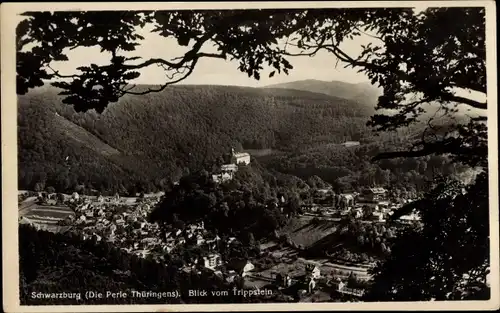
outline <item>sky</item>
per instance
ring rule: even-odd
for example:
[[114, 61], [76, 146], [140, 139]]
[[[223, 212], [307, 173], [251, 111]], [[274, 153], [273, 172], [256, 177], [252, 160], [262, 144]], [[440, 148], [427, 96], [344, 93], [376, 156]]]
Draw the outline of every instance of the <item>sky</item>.
[[[200, 59], [193, 73], [180, 83], [185, 84], [205, 84], [232, 85], [258, 87], [274, 84], [300, 80], [313, 79], [328, 81], [341, 81], [349, 83], [355, 83], [370, 82], [365, 75], [352, 68], [344, 68], [344, 64], [337, 62], [336, 58], [330, 53], [323, 51], [312, 57], [303, 56], [299, 57], [290, 57], [289, 60], [294, 67], [288, 74], [280, 73], [269, 79], [268, 74], [273, 69], [266, 69], [261, 74], [261, 80], [256, 80], [239, 71], [237, 61], [227, 61], [219, 59]], [[128, 56], [139, 56], [145, 59], [153, 57], [160, 57], [166, 59], [183, 55], [183, 50], [175, 41], [166, 39], [147, 30], [139, 31], [145, 38], [135, 52], [125, 54]], [[80, 66], [92, 63], [104, 64], [109, 62], [110, 55], [100, 53], [99, 48], [78, 48], [67, 53], [70, 61], [62, 62], [52, 62], [51, 67], [63, 74], [71, 74]], [[141, 76], [133, 83], [142, 84], [161, 84], [165, 82], [165, 74], [163, 70], [155, 66], [151, 66], [141, 72]], [[367, 44], [375, 39], [363, 35], [350, 41], [345, 42], [341, 48], [351, 56], [356, 56], [360, 53], [362, 44]], [[416, 5], [414, 9], [417, 13], [427, 8], [428, 4], [423, 2]], [[209, 49], [212, 47], [204, 47]]]
[[[314, 79], [328, 81], [340, 81], [352, 83], [368, 82], [366, 76], [351, 68], [344, 68], [344, 64], [339, 62], [336, 67], [336, 58], [329, 52], [320, 52], [315, 57], [301, 56], [287, 58], [294, 67], [288, 74], [280, 73], [269, 79], [268, 74], [272, 69], [266, 68], [261, 74], [261, 80], [257, 81], [253, 78], [249, 78], [247, 74], [238, 70], [238, 61], [233, 61], [210, 58], [204, 58], [200, 59], [191, 75], [180, 83], [185, 84], [204, 84], [231, 85], [257, 87], [286, 82], [309, 79]], [[123, 54], [128, 57], [139, 56], [145, 59], [160, 57], [166, 59], [171, 59], [183, 55], [186, 48], [179, 46], [175, 40], [168, 39], [146, 30], [140, 32], [145, 38], [134, 52]], [[91, 63], [102, 64], [109, 62], [110, 54], [100, 53], [97, 47], [78, 48], [67, 53], [69, 61], [59, 62], [52, 62], [51, 67], [63, 74], [74, 73], [77, 67]], [[141, 76], [133, 83], [144, 84], [160, 84], [165, 82], [165, 74], [162, 68], [151, 66], [141, 71]], [[371, 37], [365, 36], [345, 43], [343, 47], [345, 51], [353, 55], [359, 54], [362, 44], [370, 43]], [[200, 50], [206, 52], [215, 52], [211, 46], [205, 46]]]
[[[275, 84], [300, 80], [313, 79], [328, 81], [340, 81], [350, 83], [370, 82], [365, 75], [352, 68], [345, 68], [341, 62], [337, 62], [336, 58], [330, 53], [323, 51], [312, 57], [303, 56], [287, 58], [294, 67], [288, 74], [280, 73], [269, 79], [268, 74], [273, 69], [265, 68], [261, 75], [261, 79], [258, 81], [239, 71], [237, 61], [228, 61], [220, 59], [206, 58], [200, 59], [193, 73], [180, 83], [185, 84], [208, 84], [259, 87]], [[144, 59], [160, 57], [164, 59], [169, 59], [183, 55], [186, 49], [181, 48], [175, 40], [170, 40], [150, 32], [150, 28], [138, 31], [145, 38], [134, 52], [123, 54], [127, 56], [139, 56]], [[109, 64], [110, 54], [101, 53], [97, 47], [86, 48], [82, 47], [67, 52], [69, 61], [51, 63], [51, 67], [63, 74], [73, 74], [78, 66], [93, 64]], [[161, 84], [165, 82], [165, 73], [160, 67], [151, 66], [141, 71], [141, 77], [132, 82], [138, 84]], [[366, 44], [375, 39], [368, 36], [361, 36], [349, 41], [345, 42], [341, 48], [351, 56], [355, 56], [360, 53], [362, 44]], [[413, 9], [417, 12], [424, 10], [428, 5], [423, 4]], [[210, 51], [211, 47], [204, 47], [203, 51]], [[19, 23], [24, 17], [18, 16]]]

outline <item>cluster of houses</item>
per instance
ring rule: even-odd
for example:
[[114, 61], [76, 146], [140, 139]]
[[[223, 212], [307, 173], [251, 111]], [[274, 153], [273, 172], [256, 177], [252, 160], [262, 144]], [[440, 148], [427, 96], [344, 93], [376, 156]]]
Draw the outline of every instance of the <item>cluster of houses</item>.
[[318, 291], [323, 291], [328, 290], [357, 297], [360, 297], [364, 295], [364, 289], [354, 288], [348, 287], [347, 282], [339, 277], [336, 278], [323, 276], [319, 266], [313, 263], [308, 263], [303, 270], [299, 270], [286, 272], [272, 272], [274, 279], [274, 284], [280, 289], [287, 289], [294, 286], [297, 286], [299, 290], [299, 294], [313, 294]]
[[[261, 274], [255, 272], [255, 265], [249, 260], [244, 258], [232, 260], [226, 264], [219, 253], [213, 252], [196, 261], [188, 265], [182, 270], [190, 271], [196, 268], [204, 268], [213, 271], [215, 275], [219, 276], [224, 279], [229, 283], [233, 282], [238, 278], [243, 279], [246, 277], [250, 277], [254, 279], [264, 279]], [[312, 263], [308, 263], [301, 271], [277, 272], [271, 272], [271, 277], [267, 279], [269, 283], [274, 285], [280, 289], [287, 289], [298, 285], [298, 289], [302, 290], [306, 293], [311, 294], [318, 290], [320, 277], [322, 278], [320, 267]], [[345, 283], [339, 280], [342, 285], [340, 287], [336, 286], [339, 290], [345, 288]], [[333, 281], [328, 283], [333, 286]]]
[[237, 278], [242, 279], [252, 274], [252, 272], [255, 268], [254, 264], [251, 263], [250, 260], [244, 258], [238, 259], [234, 259], [229, 262], [224, 261], [220, 253], [216, 252], [211, 252], [199, 259], [195, 259], [192, 263], [185, 266], [182, 270], [188, 272], [196, 270], [200, 273], [200, 269], [210, 270], [216, 275], [222, 278], [229, 283], [233, 283]]
[[68, 218], [80, 236], [85, 240], [108, 241], [128, 252], [143, 258], [150, 256], [158, 261], [163, 261], [166, 253], [172, 252], [175, 248], [189, 245], [197, 246], [210, 253], [199, 260], [195, 260], [181, 269], [185, 271], [200, 267], [215, 271], [223, 264], [221, 255], [217, 252], [222, 244], [229, 245], [236, 241], [235, 236], [223, 240], [217, 235], [212, 234], [206, 230], [203, 221], [188, 225], [183, 229], [174, 229], [165, 233], [161, 231], [158, 224], [148, 222], [147, 218], [154, 203], [150, 202], [137, 203], [131, 206], [116, 205], [110, 205], [103, 201], [90, 203], [84, 203], [78, 206], [73, 217]]
[[319, 267], [316, 265], [311, 263], [305, 265], [304, 271], [298, 271], [282, 273], [283, 272], [273, 272], [272, 274], [275, 278], [275, 282], [278, 287], [285, 289], [291, 287], [294, 283], [299, 284], [306, 287], [307, 293], [312, 293], [316, 288], [318, 281], [321, 276], [321, 272]]
[[85, 240], [105, 241], [110, 242], [130, 253], [143, 257], [145, 257], [154, 251], [163, 251], [159, 226], [155, 223], [149, 223], [147, 219], [152, 207], [158, 200], [157, 198], [147, 199], [139, 203], [135, 203], [131, 205], [127, 205], [120, 201], [119, 196], [111, 197], [104, 197], [100, 196], [95, 199], [91, 199], [73, 194], [72, 199], [78, 202], [74, 215], [70, 215], [63, 220], [60, 224], [72, 226], [72, 231], [79, 235]]
[[[384, 222], [399, 208], [404, 204], [411, 202], [411, 199], [406, 199], [401, 203], [397, 203], [391, 200], [386, 189], [381, 187], [364, 188], [360, 193], [356, 192], [338, 194], [333, 197], [333, 203], [329, 206], [310, 205], [305, 207], [306, 212], [325, 215], [335, 217], [339, 217], [348, 215], [352, 215], [356, 218], [361, 218]], [[399, 220], [404, 223], [411, 223], [420, 220], [419, 216], [415, 213], [400, 217]], [[322, 192], [326, 195], [328, 193]]]
[[[189, 244], [198, 246], [204, 248], [209, 251], [213, 251], [218, 249], [221, 243], [221, 238], [217, 235], [212, 235], [205, 229], [203, 220], [201, 222], [189, 225], [185, 228], [183, 230], [179, 229], [172, 231], [166, 233], [164, 242], [165, 244], [165, 250], [168, 252], [172, 251], [174, 248], [180, 245]], [[229, 238], [233, 240], [236, 238]]]

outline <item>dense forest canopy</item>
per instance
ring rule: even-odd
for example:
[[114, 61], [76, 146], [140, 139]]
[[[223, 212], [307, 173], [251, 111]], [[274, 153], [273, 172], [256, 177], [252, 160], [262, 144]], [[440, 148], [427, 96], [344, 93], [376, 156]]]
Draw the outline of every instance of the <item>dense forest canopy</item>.
[[[352, 139], [368, 141], [373, 136], [364, 125], [368, 114], [362, 105], [342, 99], [319, 94], [295, 91], [216, 86], [176, 86], [162, 92], [139, 97], [133, 96], [125, 97], [101, 114], [95, 112], [77, 113], [72, 107], [62, 104], [56, 90], [52, 89], [34, 92], [19, 98], [18, 128], [20, 170], [19, 183], [21, 188], [33, 189], [36, 184], [53, 187], [60, 191], [70, 190], [76, 186], [85, 185], [100, 191], [134, 193], [134, 189], [146, 191], [163, 188], [171, 181], [176, 181], [188, 170], [212, 169], [213, 165], [220, 165], [224, 156], [231, 151], [231, 147], [238, 149], [271, 149], [283, 152], [333, 143], [337, 144], [346, 139]], [[295, 126], [298, 122], [305, 126], [299, 129]]]
[[[408, 231], [394, 239], [389, 260], [375, 269], [374, 289], [368, 293], [367, 299], [400, 300], [446, 300], [467, 299], [473, 290], [481, 290], [472, 298], [487, 298], [486, 276], [489, 270], [488, 214], [488, 173], [486, 113], [488, 102], [470, 97], [469, 91], [486, 97], [486, 70], [485, 7], [435, 7], [418, 12], [410, 8], [341, 8], [333, 9], [182, 11], [114, 12], [27, 12], [25, 20], [17, 27], [17, 92], [21, 95], [49, 80], [57, 87], [62, 89], [63, 103], [72, 105], [76, 112], [94, 110], [99, 114], [111, 110], [114, 103], [131, 95], [152, 95], [191, 75], [200, 58], [230, 59], [237, 60], [239, 70], [258, 80], [263, 75], [289, 74], [292, 70], [294, 55], [313, 56], [319, 51], [326, 51], [332, 54], [332, 64], [338, 62], [357, 69], [368, 76], [371, 82], [383, 90], [376, 107], [378, 112], [372, 115], [367, 125], [378, 131], [401, 131], [422, 122], [426, 106], [434, 106], [445, 117], [452, 118], [460, 106], [478, 111], [473, 117], [455, 120], [436, 131], [436, 116], [427, 115], [423, 128], [419, 128], [411, 142], [399, 145], [394, 151], [382, 150], [370, 159], [376, 161], [385, 159], [441, 156], [446, 159], [433, 159], [438, 163], [452, 162], [456, 167], [465, 166], [478, 169], [478, 174], [468, 186], [463, 186], [450, 176], [443, 181], [435, 180], [422, 198], [410, 207], [423, 215], [423, 229]], [[141, 42], [137, 30], [151, 24], [153, 31], [166, 38], [175, 39], [179, 45], [189, 49], [184, 56], [171, 60], [159, 57], [145, 60], [131, 54]], [[66, 60], [65, 48], [97, 46], [111, 57], [108, 65], [87, 64], [80, 67], [77, 73], [60, 73], [51, 69], [50, 64], [53, 60]], [[150, 66], [161, 66], [169, 78], [160, 86], [145, 89], [133, 88], [133, 80], [141, 75], [140, 70]], [[341, 46], [346, 40], [364, 35], [373, 36], [373, 42], [362, 47], [360, 55], [348, 55]], [[206, 52], [203, 48], [209, 41], [215, 48], [215, 52]], [[275, 143], [283, 140], [275, 133]], [[274, 142], [267, 137], [259, 140]]]
[[[421, 189], [423, 180], [432, 178], [436, 174], [459, 173], [463, 170], [449, 163], [445, 157], [437, 157], [438, 163], [424, 157], [417, 161], [426, 164], [402, 166], [400, 160], [389, 160], [376, 165], [369, 162], [371, 158], [395, 145], [402, 146], [414, 141], [422, 125], [394, 133], [373, 133], [365, 124], [371, 113], [365, 104], [320, 94], [289, 90], [215, 86], [174, 86], [162, 92], [140, 96], [125, 96], [101, 114], [94, 112], [75, 112], [73, 108], [62, 103], [56, 89], [48, 88], [19, 97], [18, 127], [19, 153], [19, 185], [21, 189], [47, 188], [52, 187], [61, 192], [70, 192], [78, 186], [86, 186], [84, 191], [96, 190], [102, 193], [134, 193], [160, 190], [190, 171], [205, 169], [211, 171], [217, 169], [231, 149], [270, 150], [270, 155], [259, 158], [263, 164], [282, 172], [297, 175], [304, 179], [317, 174], [333, 185], [338, 179], [349, 182], [344, 189], [349, 190], [356, 186], [360, 187], [376, 183], [389, 186], [415, 183], [414, 188]], [[360, 141], [361, 147], [346, 148], [340, 145], [346, 140]], [[413, 182], [402, 175], [412, 175], [417, 178]], [[380, 177], [376, 176], [383, 170], [390, 172]]]
[[[241, 237], [250, 232], [256, 239], [271, 238], [274, 231], [283, 226], [286, 222], [285, 214], [297, 213], [299, 207], [289, 207], [284, 211], [278, 207], [279, 198], [284, 197], [288, 200], [294, 198], [298, 200], [298, 194], [302, 188], [298, 187], [295, 179], [282, 175], [275, 175], [255, 164], [251, 167], [242, 166], [235, 175], [234, 179], [221, 185], [214, 183], [209, 173], [205, 171], [198, 172], [185, 176], [167, 192], [158, 206], [150, 216], [151, 220], [166, 226], [175, 226], [180, 222], [187, 225], [201, 221], [204, 221], [207, 228], [221, 235], [229, 235]], [[303, 182], [302, 186], [306, 186]]]

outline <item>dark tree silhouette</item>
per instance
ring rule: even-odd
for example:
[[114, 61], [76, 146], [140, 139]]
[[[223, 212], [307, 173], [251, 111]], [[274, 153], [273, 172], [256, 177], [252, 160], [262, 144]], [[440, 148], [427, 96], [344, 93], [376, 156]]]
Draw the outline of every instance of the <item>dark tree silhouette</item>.
[[365, 300], [372, 301], [414, 301], [445, 300], [464, 300], [469, 299], [484, 300], [489, 299], [489, 289], [486, 279], [490, 266], [489, 232], [488, 177], [484, 171], [476, 179], [475, 183], [466, 187], [455, 181], [438, 181], [435, 188], [413, 207], [419, 210], [424, 226], [420, 229], [409, 229], [396, 238], [390, 255], [386, 262], [375, 268], [376, 279]]

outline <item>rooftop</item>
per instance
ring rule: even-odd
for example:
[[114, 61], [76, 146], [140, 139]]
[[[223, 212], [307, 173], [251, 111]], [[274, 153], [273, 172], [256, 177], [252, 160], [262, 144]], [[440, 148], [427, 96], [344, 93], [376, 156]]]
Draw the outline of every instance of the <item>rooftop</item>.
[[385, 193], [386, 191], [387, 190], [381, 187], [375, 187], [373, 188], [369, 188], [369, 192], [370, 191], [374, 193], [380, 194], [381, 193]]

